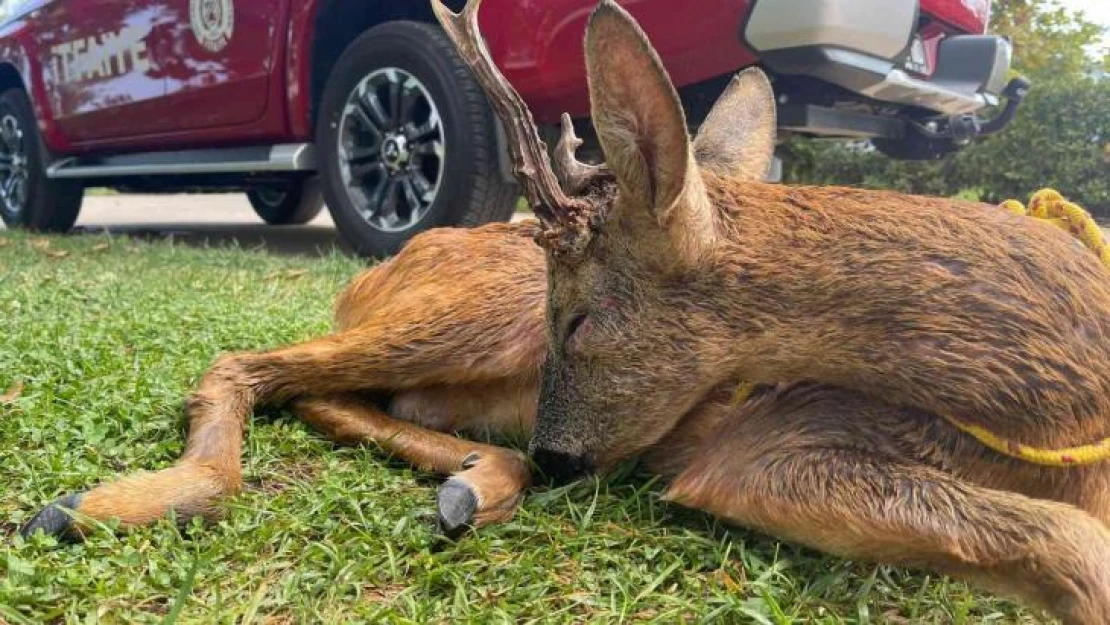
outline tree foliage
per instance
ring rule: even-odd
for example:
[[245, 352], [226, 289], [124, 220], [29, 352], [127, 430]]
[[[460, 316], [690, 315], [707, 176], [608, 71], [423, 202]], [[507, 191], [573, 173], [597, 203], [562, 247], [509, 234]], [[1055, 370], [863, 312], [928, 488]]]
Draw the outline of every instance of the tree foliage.
[[1088, 72], [1107, 61], [1107, 51], [1101, 42], [1106, 30], [1098, 25], [1052, 1], [1038, 0], [994, 0], [991, 30], [1009, 38], [1014, 48], [1014, 67], [1020, 73], [1034, 79], [1077, 76]]

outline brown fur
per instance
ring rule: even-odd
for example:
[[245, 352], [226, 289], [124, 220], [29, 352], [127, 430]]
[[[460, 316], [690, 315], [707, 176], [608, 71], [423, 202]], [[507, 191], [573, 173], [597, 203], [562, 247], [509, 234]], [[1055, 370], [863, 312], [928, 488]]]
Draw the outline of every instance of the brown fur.
[[[298, 397], [290, 406], [312, 425], [342, 443], [373, 442], [416, 465], [463, 479], [482, 500], [474, 525], [509, 519], [529, 481], [525, 459], [508, 451], [438, 433], [460, 430], [528, 433], [534, 422], [538, 372], [545, 348], [543, 255], [531, 241], [532, 223], [466, 230], [437, 230], [418, 237], [393, 260], [359, 275], [339, 298], [337, 335], [269, 353], [226, 356], [206, 375], [189, 406], [191, 427], [188, 451], [178, 466], [101, 486], [83, 495], [77, 512], [97, 520], [120, 519], [125, 526], [149, 523], [173, 511], [180, 517], [217, 515], [221, 498], [239, 489], [241, 429], [254, 404]], [[959, 487], [944, 509], [951, 514], [963, 505], [971, 515], [985, 496], [1015, 505], [1003, 518], [1027, 512], [1025, 527], [1051, 522], [1064, 529], [1036, 535], [1052, 537], [1054, 554], [1076, 554], [1076, 541], [1085, 549], [1071, 561], [1100, 571], [1101, 535], [1079, 508], [1109, 522], [1107, 473], [1102, 465], [1065, 470], [1041, 468], [994, 454], [925, 411], [894, 408], [856, 393], [825, 387], [807, 390], [804, 403], [786, 391], [763, 394], [730, 413], [727, 403], [735, 384], [728, 380], [707, 392], [641, 455], [648, 470], [678, 478], [668, 494], [672, 499], [794, 540], [847, 555], [936, 568], [1050, 605], [1039, 582], [1031, 594], [1028, 579], [1004, 580], [1017, 564], [982, 554], [952, 559], [942, 555], [913, 558], [911, 534], [880, 524], [859, 529], [866, 548], [854, 552], [839, 534], [826, 539], [811, 532], [858, 522], [858, 498], [830, 493], [825, 501], [812, 483], [795, 489], [823, 513], [800, 526], [775, 527], [773, 519], [807, 519], [786, 500], [765, 513], [757, 503], [770, 501], [763, 489], [786, 486], [787, 481], [760, 468], [784, 462], [798, 447], [818, 449], [817, 468], [828, 469], [837, 460], [837, 449], [858, 450], [871, 468], [876, 487], [893, 478], [888, 466], [903, 466], [907, 480], [927, 470]], [[392, 393], [388, 414], [350, 392], [368, 390]], [[1011, 536], [1027, 534], [1014, 523], [989, 518], [998, 533]], [[998, 548], [1002, 554], [1025, 553], [1026, 545], [1011, 541]], [[1050, 507], [1006, 493], [1076, 506]], [[433, 303], [451, 292], [448, 315]], [[890, 537], [889, 553], [877, 550], [882, 531]], [[982, 534], [948, 536], [980, 545]], [[464, 460], [476, 452], [483, 462], [464, 470]], [[989, 562], [992, 573], [973, 570], [975, 562]], [[398, 310], [407, 310], [408, 322], [398, 322]], [[825, 475], [823, 483], [835, 488], [835, 476]]]
[[[606, 469], [658, 446], [711, 391], [736, 378], [758, 383], [811, 382], [773, 395], [765, 414], [750, 406], [727, 418], [670, 491], [673, 499], [775, 534], [839, 554], [928, 567], [965, 577], [1047, 607], [1070, 623], [1110, 622], [1110, 534], [1106, 533], [1110, 471], [1106, 463], [1075, 469], [1041, 468], [998, 457], [948, 426], [947, 418], [970, 422], [1018, 443], [1051, 449], [1097, 442], [1110, 435], [1110, 277], [1097, 258], [1055, 227], [984, 205], [853, 189], [784, 187], [731, 176], [724, 168], [696, 162], [678, 98], [645, 36], [628, 14], [611, 0], [603, 0], [591, 18], [585, 44], [594, 121], [618, 192], [600, 201], [597, 226], [581, 255], [549, 257], [548, 349], [531, 452], [543, 471], [568, 479], [578, 472]], [[753, 103], [772, 124], [774, 101], [753, 91]], [[769, 128], [747, 125], [760, 145]], [[1086, 510], [1051, 504], [1030, 496], [1069, 502]]]
[[[79, 513], [141, 525], [168, 513], [213, 514], [218, 498], [239, 489], [241, 430], [255, 404], [287, 402], [314, 426], [345, 442], [371, 441], [416, 464], [446, 474], [478, 498], [475, 525], [508, 519], [531, 478], [521, 455], [441, 433], [456, 430], [534, 430], [532, 450], [595, 464], [600, 471], [638, 455], [649, 469], [673, 478], [668, 498], [831, 553], [947, 572], [1046, 607], [1069, 623], [1110, 623], [1110, 468], [1105, 464], [1067, 469], [1043, 468], [1000, 456], [952, 428], [942, 416], [965, 419], [1022, 442], [1042, 446], [1076, 445], [1107, 436], [1110, 293], [1105, 270], [1061, 231], [981, 205], [848, 189], [778, 187], [751, 181], [766, 163], [767, 151], [736, 147], [729, 129], [746, 128], [761, 146], [773, 125], [773, 104], [762, 85], [728, 108], [746, 119], [708, 125], [712, 138], [694, 143], [670, 125], [685, 124], [672, 89], [646, 40], [624, 12], [606, 0], [592, 18], [587, 50], [595, 117], [615, 183], [588, 189], [591, 201], [604, 204], [605, 219], [582, 256], [548, 258], [532, 243], [538, 224], [496, 225], [468, 231], [438, 230], [417, 237], [394, 259], [357, 277], [337, 301], [337, 333], [299, 346], [221, 358], [189, 401], [189, 448], [176, 467], [98, 487], [78, 500]], [[742, 406], [729, 407], [728, 398], [739, 379], [770, 383]], [[390, 398], [384, 410], [357, 394], [367, 391]]]
[[[336, 301], [336, 333], [316, 340], [264, 353], [241, 353], [220, 357], [188, 401], [189, 437], [184, 457], [171, 469], [131, 476], [83, 493], [76, 508], [80, 518], [119, 520], [124, 527], [146, 524], [173, 512], [182, 518], [217, 515], [221, 498], [240, 490], [242, 428], [257, 404], [288, 404], [307, 421], [341, 443], [371, 442], [416, 465], [442, 473], [455, 473], [475, 490], [481, 504], [474, 522], [478, 525], [509, 517], [531, 477], [522, 454], [461, 439], [446, 433], [460, 431], [528, 434], [534, 421], [539, 369], [546, 346], [543, 330], [544, 280], [542, 254], [532, 241], [537, 226], [533, 222], [515, 225], [499, 224], [473, 230], [436, 230], [416, 237], [397, 257], [357, 276]], [[358, 392], [386, 396], [387, 413]]]

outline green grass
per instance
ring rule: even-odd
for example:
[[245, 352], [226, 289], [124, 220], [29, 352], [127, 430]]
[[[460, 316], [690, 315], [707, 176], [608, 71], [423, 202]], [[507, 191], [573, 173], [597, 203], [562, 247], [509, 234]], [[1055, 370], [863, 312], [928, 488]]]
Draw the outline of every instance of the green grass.
[[60, 495], [87, 488], [125, 471], [163, 468], [176, 458], [183, 446], [182, 399], [215, 356], [223, 351], [269, 347], [308, 338], [328, 330], [331, 299], [361, 265], [351, 258], [284, 258], [238, 249], [201, 249], [104, 237], [35, 239], [5, 232], [0, 240], [0, 393], [22, 381], [21, 397], [0, 408], [0, 623], [423, 622], [669, 622], [699, 620], [729, 623], [1034, 623], [1036, 616], [944, 578], [826, 557], [749, 532], [726, 528], [709, 517], [662, 503], [659, 486], [634, 476], [533, 493], [513, 522], [448, 543], [432, 532], [435, 478], [386, 459], [373, 448], [336, 448], [285, 413], [264, 414], [251, 424], [245, 451], [246, 492], [227, 503], [228, 516], [215, 525], [178, 528], [169, 521], [118, 536], [101, 530], [81, 545], [62, 545], [40, 536], [26, 543], [15, 532], [39, 507]]

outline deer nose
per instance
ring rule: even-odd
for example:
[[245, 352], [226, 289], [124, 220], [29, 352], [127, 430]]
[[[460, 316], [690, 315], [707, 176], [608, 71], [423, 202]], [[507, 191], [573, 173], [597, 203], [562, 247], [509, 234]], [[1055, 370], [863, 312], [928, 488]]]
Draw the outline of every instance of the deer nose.
[[533, 461], [541, 474], [540, 478], [555, 486], [566, 484], [591, 473], [595, 469], [593, 462], [587, 456], [578, 456], [558, 451], [540, 448], [533, 450], [531, 456]]

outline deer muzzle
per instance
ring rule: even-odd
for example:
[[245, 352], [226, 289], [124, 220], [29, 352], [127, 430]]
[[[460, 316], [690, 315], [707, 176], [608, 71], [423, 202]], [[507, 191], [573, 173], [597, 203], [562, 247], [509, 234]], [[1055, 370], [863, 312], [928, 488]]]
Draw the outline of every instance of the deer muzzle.
[[593, 473], [596, 469], [595, 464], [588, 455], [575, 455], [564, 452], [542, 448], [532, 448], [531, 457], [539, 473], [537, 480], [544, 481], [555, 486], [566, 484]]

